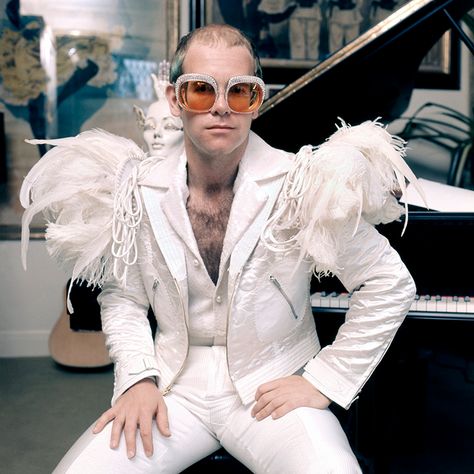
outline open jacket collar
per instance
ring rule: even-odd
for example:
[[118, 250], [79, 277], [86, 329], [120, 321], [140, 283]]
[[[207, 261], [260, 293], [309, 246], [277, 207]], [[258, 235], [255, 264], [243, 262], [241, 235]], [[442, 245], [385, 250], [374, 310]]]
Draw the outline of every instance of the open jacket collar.
[[[255, 245], [275, 203], [284, 178], [292, 163], [291, 154], [272, 148], [254, 133], [250, 132], [248, 145], [240, 164], [234, 187], [234, 198], [230, 215], [221, 258], [221, 269], [232, 255], [231, 271], [238, 272]], [[174, 277], [183, 283], [186, 278], [186, 267], [184, 251], [176, 251], [181, 248], [180, 239], [197, 256], [199, 253], [186, 209], [188, 193], [186, 182], [186, 155], [182, 154], [168, 158], [157, 163], [146, 177], [139, 182], [154, 234]]]
[[[256, 182], [278, 177], [287, 172], [292, 162], [292, 154], [274, 148], [269, 145], [255, 133], [250, 131], [248, 144], [239, 166], [239, 170], [234, 187], [235, 192], [244, 178], [250, 179]], [[184, 152], [168, 158], [160, 160], [152, 169], [138, 184], [149, 187], [167, 189], [171, 187], [176, 178], [186, 180], [186, 156]]]

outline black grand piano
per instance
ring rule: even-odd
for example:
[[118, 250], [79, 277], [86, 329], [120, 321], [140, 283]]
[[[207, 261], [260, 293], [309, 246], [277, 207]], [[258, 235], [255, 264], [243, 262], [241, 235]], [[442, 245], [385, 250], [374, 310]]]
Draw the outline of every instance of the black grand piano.
[[[410, 208], [408, 229], [404, 236], [400, 237], [402, 225], [397, 223], [379, 227], [379, 231], [386, 235], [401, 255], [414, 277], [419, 293], [406, 320], [390, 349], [357, 400], [348, 412], [334, 407], [366, 474], [435, 472], [460, 473], [474, 472], [474, 459], [459, 462], [460, 451], [454, 449], [451, 469], [437, 466], [425, 459], [436, 458], [435, 451], [444, 450], [446, 446], [466, 443], [465, 434], [474, 431], [474, 409], [472, 405], [472, 390], [457, 397], [445, 387], [441, 392], [458, 416], [435, 419], [445, 409], [445, 403], [437, 407], [438, 399], [432, 381], [439, 373], [433, 373], [433, 366], [444, 364], [436, 358], [448, 357], [445, 365], [456, 367], [467, 385], [474, 383], [474, 281], [468, 275], [474, 270], [474, 213], [446, 213]], [[456, 35], [461, 17], [474, 7], [474, 0], [413, 0], [396, 11], [389, 17], [308, 71], [291, 80], [287, 86], [265, 102], [252, 128], [272, 145], [290, 151], [296, 151], [305, 144], [319, 144], [334, 131], [339, 116], [352, 125], [380, 117], [382, 122], [388, 124], [401, 116], [407, 108], [416, 83], [420, 63], [436, 42], [450, 29]], [[327, 278], [312, 284], [313, 311], [322, 343], [330, 343], [343, 320], [350, 298], [336, 279]], [[185, 471], [194, 472], [214, 471], [219, 464], [225, 472], [249, 472], [229, 462], [225, 452], [221, 451]], [[394, 458], [405, 459], [406, 465], [394, 463]], [[442, 424], [462, 418], [463, 423]]]

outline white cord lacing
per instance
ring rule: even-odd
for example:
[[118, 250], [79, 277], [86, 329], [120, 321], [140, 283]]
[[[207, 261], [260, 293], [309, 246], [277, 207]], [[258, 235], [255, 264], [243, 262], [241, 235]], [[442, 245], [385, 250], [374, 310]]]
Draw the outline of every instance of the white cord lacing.
[[135, 264], [138, 258], [138, 250], [136, 237], [143, 215], [143, 205], [140, 193], [138, 187], [138, 183], [144, 174], [148, 173], [149, 167], [157, 161], [151, 157], [133, 166], [130, 174], [125, 181], [120, 180], [127, 162], [122, 166], [122, 170], [117, 174], [119, 178], [114, 199], [114, 208], [112, 226], [112, 245], [111, 252], [114, 258], [113, 271], [114, 277], [125, 287], [128, 267]]

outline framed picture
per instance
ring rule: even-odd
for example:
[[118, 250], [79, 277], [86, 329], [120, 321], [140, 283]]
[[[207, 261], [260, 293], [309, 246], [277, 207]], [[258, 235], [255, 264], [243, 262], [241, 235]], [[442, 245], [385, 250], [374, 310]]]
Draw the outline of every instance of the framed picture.
[[[0, 238], [18, 238], [22, 210], [17, 196], [24, 176], [46, 151], [46, 145], [35, 146], [24, 143], [27, 138], [53, 138], [73, 136], [87, 129], [98, 128], [135, 140], [140, 146], [144, 146], [142, 133], [136, 122], [133, 106], [146, 107], [155, 100], [151, 74], [157, 72], [159, 61], [170, 58], [178, 42], [179, 28], [179, 0], [148, 0], [134, 1], [98, 0], [92, 1], [76, 0], [23, 0], [3, 2], [4, 8], [0, 13], [0, 111], [3, 126], [0, 130], [0, 161]], [[42, 223], [39, 217], [33, 224], [42, 230]]]
[[[219, 0], [202, 0], [199, 9], [202, 15], [202, 24], [217, 23], [228, 23], [241, 29], [249, 35], [258, 49], [264, 71], [264, 76], [267, 83], [283, 86], [293, 82], [310, 69], [337, 52], [375, 26], [380, 24], [396, 11], [407, 4], [410, 0]], [[428, 55], [421, 67], [417, 86], [425, 88], [458, 88], [459, 62], [458, 44], [451, 39], [451, 35], [447, 33]], [[415, 9], [418, 4], [426, 3], [426, 0], [412, 0]]]
[[428, 53], [422, 61], [416, 81], [416, 87], [427, 89], [459, 89], [460, 85], [460, 39], [454, 36], [452, 31], [447, 31]]

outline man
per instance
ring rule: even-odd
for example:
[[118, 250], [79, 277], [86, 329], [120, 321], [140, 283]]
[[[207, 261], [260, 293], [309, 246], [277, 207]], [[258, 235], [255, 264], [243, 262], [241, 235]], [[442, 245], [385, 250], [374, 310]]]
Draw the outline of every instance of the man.
[[[115, 367], [115, 383], [112, 407], [77, 441], [54, 472], [141, 472], [179, 472], [222, 446], [255, 473], [361, 473], [341, 426], [328, 408], [331, 401], [349, 407], [383, 355], [414, 298], [414, 282], [396, 253], [366, 220], [391, 220], [399, 215], [398, 207], [382, 182], [383, 167], [366, 165], [367, 160], [351, 143], [353, 132], [343, 136], [343, 143], [324, 145], [316, 163], [309, 147], [296, 156], [270, 147], [249, 130], [265, 94], [258, 61], [250, 42], [237, 30], [229, 26], [211, 25], [193, 32], [181, 41], [171, 67], [171, 83], [167, 93], [172, 114], [183, 119], [185, 153], [156, 163], [145, 160], [133, 168], [127, 164], [117, 173], [121, 178], [114, 204], [112, 260], [100, 255], [102, 274], [109, 274], [100, 296], [103, 328]], [[309, 284], [313, 269], [320, 273], [334, 272], [353, 294], [351, 307], [334, 343], [320, 351], [309, 300]], [[157, 318], [158, 330], [153, 342], [146, 314], [150, 304]], [[369, 134], [357, 138], [376, 142], [380, 127], [372, 126]], [[364, 195], [363, 217], [352, 204]], [[389, 155], [395, 153], [393, 147], [378, 141]], [[108, 261], [117, 262], [110, 277]], [[357, 177], [362, 169], [368, 171], [359, 183]], [[304, 180], [314, 181], [314, 191]], [[123, 152], [117, 144], [114, 156]]]

